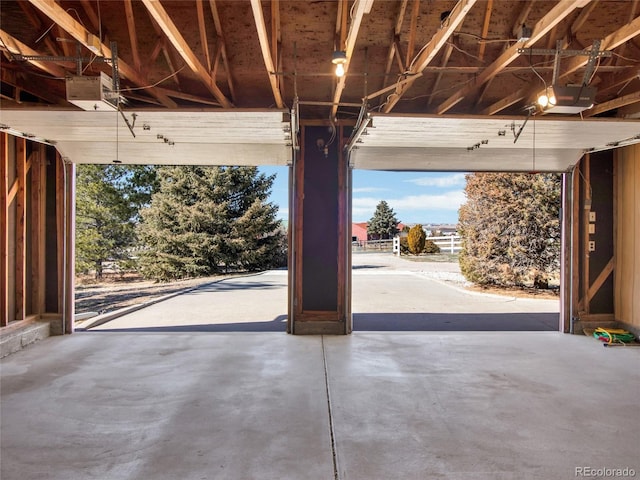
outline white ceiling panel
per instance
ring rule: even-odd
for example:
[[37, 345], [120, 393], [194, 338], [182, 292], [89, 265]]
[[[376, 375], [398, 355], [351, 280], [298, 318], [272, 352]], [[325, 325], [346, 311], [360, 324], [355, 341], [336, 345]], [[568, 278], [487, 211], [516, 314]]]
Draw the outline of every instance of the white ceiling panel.
[[595, 119], [583, 120], [579, 118], [530, 117], [525, 124], [525, 118], [503, 117], [472, 118], [459, 116], [430, 116], [373, 114], [371, 125], [365, 131], [352, 154], [351, 161], [354, 168], [382, 170], [447, 171], [567, 171], [581, 158], [585, 151], [612, 148], [618, 145], [640, 142], [640, 122], [616, 119]]
[[125, 116], [133, 129], [134, 137], [121, 115], [116, 112], [3, 110], [0, 114], [1, 127], [14, 133], [53, 143], [65, 158], [74, 163], [91, 163], [106, 164], [118, 160], [125, 164], [186, 164], [209, 165], [286, 165], [291, 159], [289, 124], [283, 112], [274, 110], [266, 111], [157, 111], [125, 112]]

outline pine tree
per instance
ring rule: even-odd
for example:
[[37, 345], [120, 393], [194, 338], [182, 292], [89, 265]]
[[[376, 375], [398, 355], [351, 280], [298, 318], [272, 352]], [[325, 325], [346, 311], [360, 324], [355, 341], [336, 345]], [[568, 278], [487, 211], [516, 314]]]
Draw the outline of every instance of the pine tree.
[[559, 270], [560, 244], [560, 226], [559, 221], [560, 199], [560, 176], [553, 174], [539, 174], [480, 173], [468, 175], [465, 191], [467, 200], [459, 211], [459, 226], [463, 247], [459, 257], [462, 272], [468, 280], [482, 284], [546, 286], [550, 277]]
[[382, 200], [377, 204], [373, 217], [369, 220], [367, 232], [372, 239], [389, 239], [396, 235], [399, 231], [397, 227], [399, 222], [396, 218], [393, 210], [386, 201]]
[[155, 183], [155, 168], [150, 166], [97, 165], [90, 164], [78, 165], [77, 172], [76, 205], [76, 271], [81, 272], [95, 271], [96, 277], [102, 277], [103, 263], [108, 260], [124, 268], [132, 267], [131, 248], [136, 245], [135, 225], [137, 221], [139, 208], [148, 202]]
[[159, 190], [153, 195], [150, 207], [142, 211], [142, 221], [139, 232], [146, 249], [141, 256], [143, 272], [148, 277], [163, 280], [210, 275], [227, 269], [257, 270], [281, 265], [283, 254], [285, 237], [279, 229], [280, 223], [276, 218], [277, 206], [266, 202], [274, 177], [258, 173], [256, 167], [224, 167], [176, 166], [158, 168]]

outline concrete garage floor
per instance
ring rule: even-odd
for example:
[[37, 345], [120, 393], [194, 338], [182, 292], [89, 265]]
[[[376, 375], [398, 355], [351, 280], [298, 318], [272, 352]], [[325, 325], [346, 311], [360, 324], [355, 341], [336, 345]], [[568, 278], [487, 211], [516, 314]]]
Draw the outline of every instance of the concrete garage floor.
[[356, 333], [346, 337], [300, 337], [277, 333], [133, 333], [90, 332], [52, 338], [1, 360], [1, 480], [266, 479], [356, 480], [419, 479], [576, 479], [576, 468], [632, 468], [640, 476], [640, 418], [637, 411], [640, 394], [640, 348], [605, 349], [593, 339], [550, 332], [470, 332]]

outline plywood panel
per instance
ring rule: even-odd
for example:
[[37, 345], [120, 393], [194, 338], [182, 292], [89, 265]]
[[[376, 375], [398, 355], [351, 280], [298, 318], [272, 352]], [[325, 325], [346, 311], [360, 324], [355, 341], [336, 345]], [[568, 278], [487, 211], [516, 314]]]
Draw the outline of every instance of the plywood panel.
[[617, 192], [616, 264], [615, 287], [615, 313], [617, 319], [640, 329], [640, 146], [636, 145], [620, 149], [617, 153], [617, 176], [616, 180]]

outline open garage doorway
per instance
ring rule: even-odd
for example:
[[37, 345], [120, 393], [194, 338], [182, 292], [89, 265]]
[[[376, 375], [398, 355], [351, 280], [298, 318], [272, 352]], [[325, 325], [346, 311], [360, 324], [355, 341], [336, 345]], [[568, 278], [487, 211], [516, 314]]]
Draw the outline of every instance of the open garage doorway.
[[[557, 269], [549, 274], [549, 288], [545, 290], [530, 288], [500, 287], [484, 288], [471, 282], [462, 274], [459, 261], [461, 243], [459, 228], [459, 208], [467, 200], [464, 191], [466, 183], [465, 173], [404, 172], [353, 170], [352, 214], [354, 238], [352, 249], [352, 306], [354, 331], [558, 331], [560, 316], [560, 240], [559, 233], [553, 248], [557, 248], [558, 262]], [[392, 240], [380, 239], [378, 232], [367, 232], [367, 223], [375, 216], [381, 202], [386, 202], [398, 221], [399, 236], [406, 237], [408, 228], [422, 225], [427, 240], [433, 241], [438, 247], [438, 253], [411, 254], [403, 244], [401, 255], [393, 251]], [[560, 228], [560, 194], [558, 190], [557, 228]]]
[[[207, 332], [285, 332], [287, 315], [287, 231], [288, 167], [262, 167], [77, 165], [76, 224], [76, 327], [81, 330], [102, 331]], [[134, 244], [113, 254], [103, 262], [92, 247], [99, 240], [106, 244], [111, 238], [109, 230], [97, 229], [88, 216], [99, 216], [94, 206], [107, 210], [108, 202], [92, 197], [96, 190], [103, 189], [117, 197], [117, 181], [146, 198], [133, 208], [136, 212], [129, 228]], [[116, 209], [102, 213], [103, 224], [114, 219]], [[255, 228], [272, 229], [255, 235]], [[96, 240], [88, 246], [85, 240], [88, 236]], [[137, 183], [135, 175], [144, 179]]]

